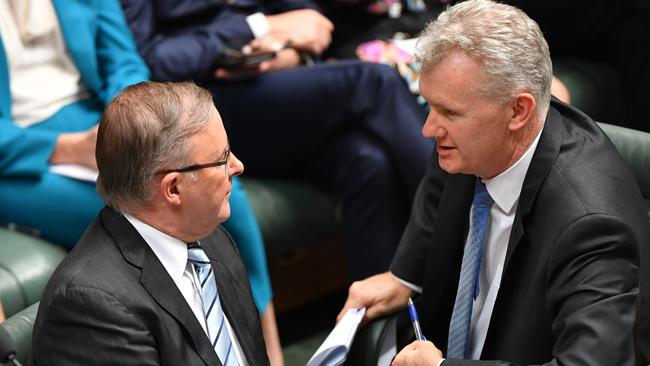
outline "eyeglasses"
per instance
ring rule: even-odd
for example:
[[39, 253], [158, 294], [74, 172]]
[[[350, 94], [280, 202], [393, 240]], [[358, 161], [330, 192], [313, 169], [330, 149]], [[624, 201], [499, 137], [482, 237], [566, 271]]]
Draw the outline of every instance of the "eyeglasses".
[[225, 165], [225, 172], [228, 177], [228, 169], [230, 154], [230, 148], [225, 153], [225, 158], [221, 160], [213, 162], [201, 164], [195, 164], [183, 167], [176, 169], [165, 169], [157, 171], [154, 175], [166, 174], [174, 172], [179, 172], [179, 173], [199, 170], [207, 168]]

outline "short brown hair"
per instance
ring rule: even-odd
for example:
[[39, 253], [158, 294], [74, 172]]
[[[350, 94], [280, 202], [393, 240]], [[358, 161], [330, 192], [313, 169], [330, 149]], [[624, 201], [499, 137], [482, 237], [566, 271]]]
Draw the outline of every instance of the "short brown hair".
[[97, 184], [97, 191], [106, 204], [117, 209], [124, 209], [124, 206], [146, 202], [150, 199], [153, 192], [151, 183], [156, 171], [175, 165], [181, 165], [189, 163], [190, 148], [186, 142], [189, 136], [205, 129], [215, 111], [212, 97], [208, 91], [189, 82], [175, 83], [142, 82], [124, 89], [109, 104], [102, 115], [97, 136], [96, 157], [99, 173]]

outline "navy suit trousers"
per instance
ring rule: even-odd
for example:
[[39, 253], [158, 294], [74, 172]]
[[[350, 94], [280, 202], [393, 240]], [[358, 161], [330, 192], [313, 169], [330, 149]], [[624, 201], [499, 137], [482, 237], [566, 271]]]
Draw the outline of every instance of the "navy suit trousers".
[[232, 150], [245, 164], [247, 175], [280, 178], [303, 178], [336, 195], [342, 200], [344, 233], [350, 277], [358, 279], [387, 270], [408, 217], [412, 201], [433, 149], [433, 142], [424, 138], [420, 133], [426, 115], [396, 71], [387, 66], [356, 61], [340, 61], [290, 69], [267, 74], [245, 81], [219, 81], [206, 85], [211, 89], [229, 135]]

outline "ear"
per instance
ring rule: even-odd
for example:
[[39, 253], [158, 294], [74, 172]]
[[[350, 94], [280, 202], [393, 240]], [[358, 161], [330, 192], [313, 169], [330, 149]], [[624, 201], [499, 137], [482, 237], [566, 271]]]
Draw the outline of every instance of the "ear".
[[179, 206], [182, 202], [180, 193], [181, 191], [180, 186], [182, 181], [184, 177], [179, 173], [167, 173], [163, 178], [160, 183], [159, 188], [161, 195], [166, 203], [175, 206]]
[[509, 130], [513, 131], [518, 131], [528, 123], [534, 117], [536, 109], [536, 102], [535, 97], [531, 94], [523, 91], [515, 96], [512, 103], [512, 113], [510, 121], [508, 125]]

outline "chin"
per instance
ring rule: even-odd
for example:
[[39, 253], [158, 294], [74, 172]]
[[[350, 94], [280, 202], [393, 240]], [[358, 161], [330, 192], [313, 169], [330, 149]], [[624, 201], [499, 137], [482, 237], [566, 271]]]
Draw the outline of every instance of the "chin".
[[223, 206], [222, 207], [218, 214], [220, 224], [226, 221], [230, 218], [231, 212], [229, 204]]

